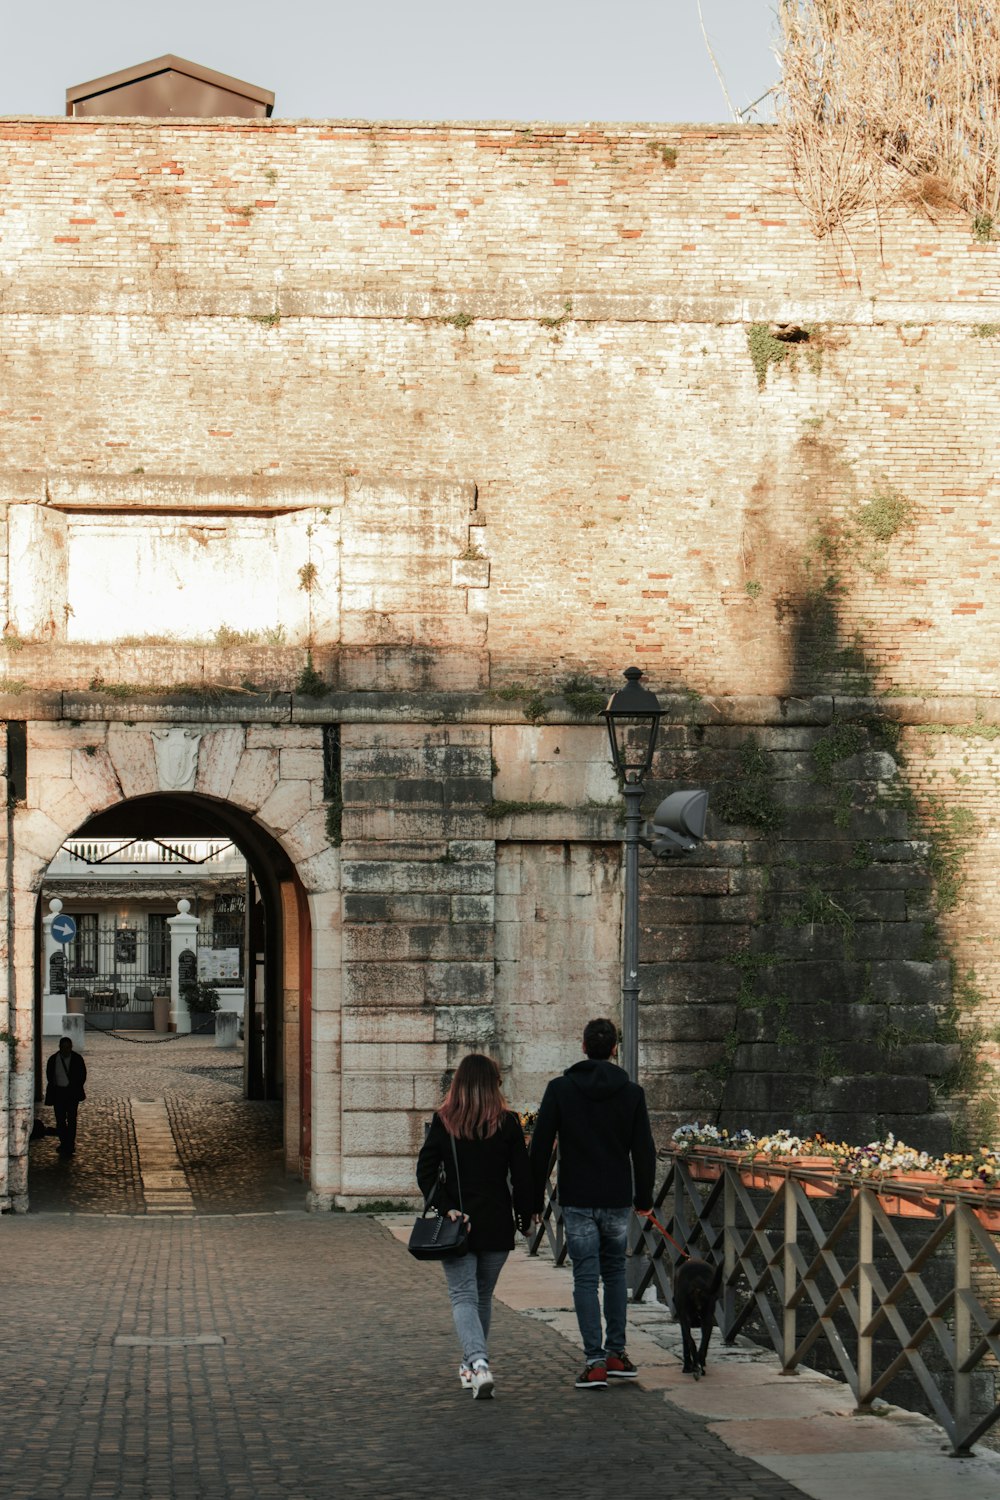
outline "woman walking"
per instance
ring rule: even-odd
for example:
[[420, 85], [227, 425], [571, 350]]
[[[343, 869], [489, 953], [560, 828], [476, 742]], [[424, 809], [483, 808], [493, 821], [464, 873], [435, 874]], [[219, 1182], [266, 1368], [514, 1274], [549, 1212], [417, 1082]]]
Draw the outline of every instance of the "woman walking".
[[459, 1377], [463, 1388], [471, 1388], [475, 1400], [494, 1395], [487, 1348], [494, 1287], [514, 1242], [514, 1220], [523, 1234], [530, 1230], [532, 1194], [529, 1164], [520, 1121], [505, 1105], [498, 1065], [486, 1055], [470, 1054], [459, 1063], [446, 1097], [433, 1119], [417, 1162], [417, 1180], [425, 1199], [431, 1194], [438, 1209], [454, 1219], [463, 1211], [469, 1223], [469, 1253], [442, 1261], [462, 1356]]

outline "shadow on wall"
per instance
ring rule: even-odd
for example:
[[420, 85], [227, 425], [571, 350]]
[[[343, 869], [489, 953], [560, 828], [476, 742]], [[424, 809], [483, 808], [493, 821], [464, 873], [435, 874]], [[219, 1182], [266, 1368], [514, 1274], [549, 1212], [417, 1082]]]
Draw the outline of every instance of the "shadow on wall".
[[[752, 595], [787, 635], [788, 693], [764, 723], [724, 723], [710, 702], [683, 709], [663, 728], [649, 803], [680, 783], [710, 786], [709, 843], [680, 863], [645, 867], [641, 913], [644, 963], [642, 1037], [651, 1098], [663, 1134], [695, 1117], [763, 1132], [781, 1126], [862, 1141], [892, 1133], [933, 1152], [994, 1137], [996, 1112], [985, 1092], [977, 993], [971, 979], [956, 983], [942, 919], [957, 898], [965, 821], [953, 804], [917, 805], [891, 703], [874, 695], [880, 642], [864, 640], [851, 615], [855, 590], [880, 586], [892, 552], [915, 521], [909, 501], [887, 485], [856, 501], [847, 521], [843, 503], [854, 482], [830, 448], [812, 442], [802, 485], [814, 508], [797, 558], [785, 538], [759, 536], [756, 552], [781, 559], [779, 577]], [[757, 527], [766, 494], [756, 487]]]

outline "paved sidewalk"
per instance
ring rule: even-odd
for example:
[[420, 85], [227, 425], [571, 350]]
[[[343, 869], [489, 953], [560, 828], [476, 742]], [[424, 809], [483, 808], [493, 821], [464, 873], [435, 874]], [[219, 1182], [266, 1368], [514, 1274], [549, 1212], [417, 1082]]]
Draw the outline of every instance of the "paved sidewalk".
[[[707, 1422], [707, 1430], [735, 1454], [752, 1458], [773, 1475], [772, 1486], [786, 1481], [812, 1500], [972, 1500], [996, 1500], [1000, 1493], [1000, 1454], [979, 1447], [973, 1459], [952, 1459], [945, 1433], [928, 1418], [882, 1403], [878, 1415], [857, 1416], [848, 1386], [812, 1370], [785, 1378], [774, 1355], [744, 1339], [727, 1350], [716, 1332], [710, 1349], [706, 1379], [696, 1382], [682, 1373], [681, 1337], [665, 1307], [653, 1303], [629, 1308], [629, 1353], [641, 1370], [640, 1384], [647, 1393], [657, 1393], [673, 1409]], [[508, 1305], [541, 1320], [578, 1348], [578, 1332], [572, 1308], [571, 1271], [519, 1253], [505, 1268], [497, 1292]], [[408, 1221], [388, 1221], [397, 1237], [407, 1236]]]
[[[635, 1385], [598, 1393], [573, 1390], [578, 1354], [553, 1327], [499, 1305], [492, 1340], [499, 1389], [494, 1402], [473, 1402], [457, 1382], [457, 1354], [441, 1269], [413, 1261], [380, 1223], [361, 1215], [293, 1215], [104, 1218], [33, 1215], [2, 1220], [4, 1294], [0, 1301], [0, 1492], [6, 1500], [323, 1500], [346, 1496], [428, 1499], [449, 1493], [495, 1497], [534, 1492], [552, 1500], [646, 1492], [707, 1500], [797, 1500], [801, 1492], [723, 1444], [704, 1416], [685, 1413]], [[525, 1260], [529, 1279], [545, 1270]]]

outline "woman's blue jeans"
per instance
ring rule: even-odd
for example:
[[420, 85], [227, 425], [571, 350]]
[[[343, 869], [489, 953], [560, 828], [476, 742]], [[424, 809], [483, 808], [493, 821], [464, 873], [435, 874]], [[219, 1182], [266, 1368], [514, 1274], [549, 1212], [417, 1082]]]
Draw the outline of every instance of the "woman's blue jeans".
[[[626, 1344], [627, 1293], [625, 1268], [628, 1230], [631, 1208], [582, 1208], [563, 1206], [563, 1217], [568, 1253], [571, 1258], [574, 1282], [574, 1306], [588, 1364], [604, 1361], [607, 1352], [622, 1353]], [[599, 1281], [603, 1281], [606, 1335], [602, 1335]]]
[[509, 1251], [470, 1251], [464, 1256], [448, 1258], [442, 1261], [457, 1335], [462, 1348], [464, 1365], [470, 1368], [475, 1360], [488, 1360], [487, 1345], [491, 1320], [493, 1291]]

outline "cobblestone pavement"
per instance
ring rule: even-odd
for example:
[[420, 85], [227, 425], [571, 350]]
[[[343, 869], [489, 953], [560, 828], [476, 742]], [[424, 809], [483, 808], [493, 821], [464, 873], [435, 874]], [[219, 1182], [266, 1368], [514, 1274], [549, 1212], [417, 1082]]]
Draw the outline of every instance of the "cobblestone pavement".
[[657, 1393], [629, 1385], [598, 1393], [573, 1390], [579, 1352], [550, 1327], [498, 1304], [491, 1343], [498, 1383], [494, 1402], [474, 1402], [458, 1386], [456, 1346], [440, 1267], [415, 1263], [380, 1224], [364, 1216], [292, 1214], [151, 1219], [32, 1215], [3, 1220], [5, 1294], [0, 1301], [0, 1493], [8, 1500], [322, 1500], [336, 1496], [429, 1498], [470, 1491], [486, 1498], [536, 1490], [552, 1500], [645, 1492], [717, 1500], [793, 1500], [802, 1492], [724, 1446], [701, 1416], [682, 1413]]
[[[196, 1036], [161, 1042], [127, 1040], [88, 1032], [85, 1056], [88, 1068], [87, 1099], [80, 1109], [76, 1155], [68, 1161], [58, 1156], [55, 1136], [33, 1143], [30, 1149], [29, 1196], [32, 1212], [144, 1213], [145, 1205], [130, 1100], [165, 1100], [177, 1149], [197, 1211], [244, 1212], [302, 1208], [305, 1200], [306, 1184], [284, 1173], [280, 1103], [243, 1100], [241, 1054], [220, 1049]], [[36, 1115], [51, 1125], [52, 1110], [38, 1105]], [[49, 1040], [43, 1054], [55, 1049], [56, 1039]]]

